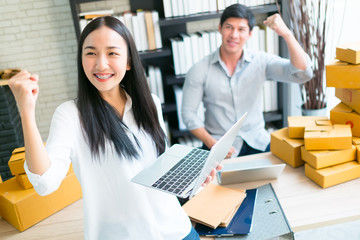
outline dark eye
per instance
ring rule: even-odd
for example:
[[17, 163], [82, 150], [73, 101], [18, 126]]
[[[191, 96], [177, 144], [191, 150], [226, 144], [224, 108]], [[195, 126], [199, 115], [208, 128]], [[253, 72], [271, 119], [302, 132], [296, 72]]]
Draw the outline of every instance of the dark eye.
[[94, 55], [96, 54], [92, 52], [88, 52], [84, 55]]
[[114, 56], [118, 55], [116, 52], [111, 52], [108, 54]]

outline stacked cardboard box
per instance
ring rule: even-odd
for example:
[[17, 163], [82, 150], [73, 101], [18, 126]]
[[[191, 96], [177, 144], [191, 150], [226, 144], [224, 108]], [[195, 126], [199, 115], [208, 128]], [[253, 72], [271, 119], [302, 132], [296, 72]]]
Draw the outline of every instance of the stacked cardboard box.
[[271, 152], [293, 167], [299, 167], [305, 163], [305, 175], [324, 188], [331, 186], [360, 177], [360, 165], [356, 160], [356, 148], [353, 144], [351, 129], [349, 125], [341, 124], [332, 124], [330, 120], [326, 117], [301, 116], [299, 117], [288, 117], [288, 128], [281, 129], [271, 134]]
[[80, 185], [71, 166], [70, 169], [58, 190], [48, 195], [44, 196], [38, 195], [32, 186], [24, 170], [25, 154], [25, 149], [22, 147], [14, 150], [8, 164], [12, 174], [16, 176], [0, 184], [0, 216], [20, 231], [23, 231], [65, 207], [78, 200], [82, 197], [82, 193]]

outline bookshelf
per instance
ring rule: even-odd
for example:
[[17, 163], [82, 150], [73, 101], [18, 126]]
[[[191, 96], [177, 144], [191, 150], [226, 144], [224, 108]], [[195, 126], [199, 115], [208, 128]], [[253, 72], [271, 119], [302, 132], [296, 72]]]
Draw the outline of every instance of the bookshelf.
[[[131, 12], [136, 12], [137, 9], [150, 10], [156, 10], [159, 14], [159, 23], [163, 48], [155, 50], [139, 52], [145, 68], [150, 65], [156, 66], [160, 67], [163, 78], [163, 85], [165, 97], [165, 102], [162, 107], [164, 118], [168, 121], [171, 135], [171, 143], [177, 143], [177, 138], [190, 135], [190, 131], [183, 131], [178, 129], [178, 123], [177, 110], [173, 88], [174, 85], [182, 85], [186, 75], [175, 75], [170, 39], [179, 35], [179, 33], [187, 33], [187, 23], [204, 20], [215, 19], [219, 19], [223, 11], [208, 12], [190, 15], [166, 18], [164, 16], [163, 0], [129, 0]], [[277, 83], [278, 97], [278, 110], [271, 112], [264, 112], [264, 117], [266, 124], [270, 123], [278, 128], [282, 127], [286, 124], [287, 114], [288, 110], [284, 107], [287, 97], [287, 84]], [[94, 0], [69, 0], [77, 38], [80, 34], [79, 17], [80, 3], [94, 2]], [[254, 14], [270, 14], [278, 11], [276, 4], [267, 4], [265, 5], [250, 7]], [[281, 56], [287, 56], [286, 45], [280, 39], [280, 45], [279, 47]], [[281, 6], [281, 1], [279, 1]]]

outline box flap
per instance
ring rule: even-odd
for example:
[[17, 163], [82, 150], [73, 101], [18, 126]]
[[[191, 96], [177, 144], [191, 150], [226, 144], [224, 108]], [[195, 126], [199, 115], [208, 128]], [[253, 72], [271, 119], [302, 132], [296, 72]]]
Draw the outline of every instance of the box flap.
[[345, 104], [341, 102], [339, 104], [334, 107], [331, 111], [340, 112], [346, 113], [350, 113], [354, 111], [353, 109], [349, 107]]
[[319, 126], [332, 126], [332, 124], [330, 120], [315, 120], [316, 125]]
[[240, 204], [246, 196], [246, 194], [229, 188], [222, 187], [218, 185], [212, 183], [208, 185], [200, 192], [183, 205], [183, 208], [188, 215], [193, 221], [198, 222], [215, 229], [232, 211], [236, 206]]
[[352, 141], [354, 145], [359, 145], [360, 143], [360, 137], [354, 137], [353, 136]]

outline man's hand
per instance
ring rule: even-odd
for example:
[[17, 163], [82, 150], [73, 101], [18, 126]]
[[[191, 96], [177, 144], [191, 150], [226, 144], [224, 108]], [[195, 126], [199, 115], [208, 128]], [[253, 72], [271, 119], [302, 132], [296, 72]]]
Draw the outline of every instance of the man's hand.
[[210, 183], [215, 177], [217, 171], [219, 171], [224, 167], [222, 166], [224, 165], [220, 164], [215, 168], [217, 169], [213, 168], [210, 174], [206, 179], [204, 183], [202, 185], [203, 187]]
[[270, 16], [264, 21], [264, 24], [269, 27], [273, 30], [280, 36], [284, 37], [289, 34], [292, 34], [290, 30], [288, 28], [279, 14], [275, 14]]

